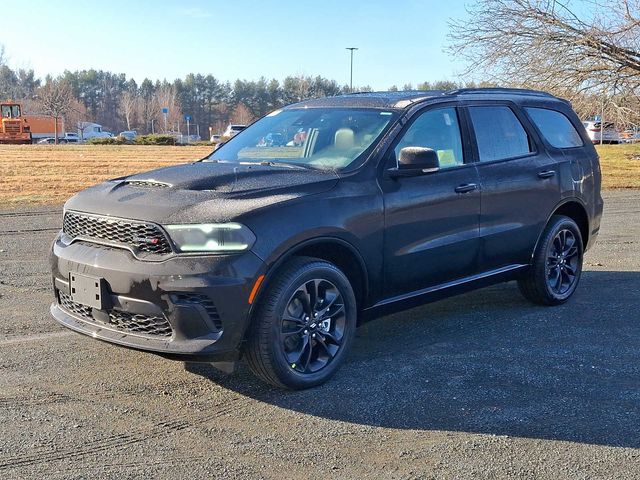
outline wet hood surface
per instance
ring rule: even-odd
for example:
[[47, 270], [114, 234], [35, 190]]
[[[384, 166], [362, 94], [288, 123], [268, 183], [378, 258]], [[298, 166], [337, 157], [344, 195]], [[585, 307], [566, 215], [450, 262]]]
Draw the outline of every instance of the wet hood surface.
[[149, 221], [164, 224], [231, 221], [246, 213], [281, 202], [329, 190], [337, 183], [338, 177], [335, 172], [305, 169], [297, 167], [258, 165], [244, 165], [225, 163], [196, 162], [191, 164], [173, 166], [111, 180], [79, 192], [66, 203], [65, 209], [103, 215]]

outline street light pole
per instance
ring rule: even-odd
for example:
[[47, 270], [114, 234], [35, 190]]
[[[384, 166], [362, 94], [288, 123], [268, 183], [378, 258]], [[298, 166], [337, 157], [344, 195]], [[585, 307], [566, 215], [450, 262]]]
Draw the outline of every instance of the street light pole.
[[354, 50], [358, 50], [358, 48], [356, 47], [346, 47], [347, 50], [350, 50], [350, 93], [354, 92], [353, 91], [353, 58]]

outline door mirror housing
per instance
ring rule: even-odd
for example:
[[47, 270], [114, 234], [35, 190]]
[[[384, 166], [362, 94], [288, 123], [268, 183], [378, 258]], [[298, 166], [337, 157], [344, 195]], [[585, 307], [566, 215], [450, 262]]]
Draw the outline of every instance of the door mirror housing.
[[439, 159], [436, 151], [430, 148], [420, 147], [406, 147], [401, 149], [398, 162], [398, 167], [387, 170], [389, 174], [392, 178], [408, 176], [418, 176], [433, 173], [439, 170]]

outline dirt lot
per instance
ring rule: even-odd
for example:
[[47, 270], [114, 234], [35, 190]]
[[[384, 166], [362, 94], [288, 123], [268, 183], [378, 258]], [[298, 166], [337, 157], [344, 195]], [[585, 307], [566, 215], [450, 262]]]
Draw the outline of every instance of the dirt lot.
[[[107, 179], [173, 164], [195, 160], [205, 156], [213, 150], [208, 146], [171, 147], [157, 146], [31, 145], [24, 146], [10, 145], [0, 145], [0, 207], [10, 208], [26, 204], [50, 204], [61, 203], [77, 191]], [[604, 188], [640, 188], [640, 144], [632, 145], [606, 145], [597, 147], [601, 157]]]
[[355, 349], [334, 380], [317, 389], [293, 393], [274, 390], [254, 380], [243, 365], [235, 376], [225, 376], [206, 366], [185, 370], [183, 364], [113, 346], [63, 330], [49, 317], [50, 285], [47, 251], [61, 218], [59, 209], [45, 206], [36, 214], [0, 212], [0, 478], [285, 478], [431, 478], [638, 478], [640, 466], [640, 190], [607, 192], [603, 228], [596, 248], [587, 255], [583, 280], [573, 300], [557, 308], [535, 307], [523, 301], [513, 283], [499, 285], [371, 322], [358, 330]]

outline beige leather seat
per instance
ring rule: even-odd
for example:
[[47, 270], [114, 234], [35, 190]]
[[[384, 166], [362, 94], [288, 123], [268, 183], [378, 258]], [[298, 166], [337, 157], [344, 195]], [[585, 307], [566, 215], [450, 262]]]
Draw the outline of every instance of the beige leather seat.
[[336, 149], [343, 150], [352, 149], [355, 145], [355, 135], [353, 130], [349, 128], [341, 128], [336, 131], [334, 138], [334, 145]]

